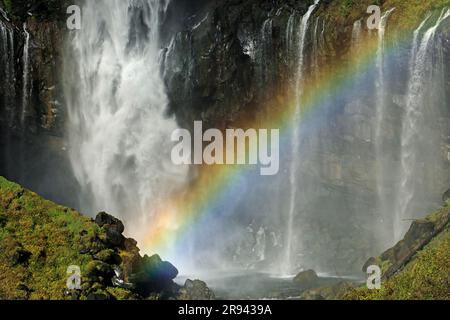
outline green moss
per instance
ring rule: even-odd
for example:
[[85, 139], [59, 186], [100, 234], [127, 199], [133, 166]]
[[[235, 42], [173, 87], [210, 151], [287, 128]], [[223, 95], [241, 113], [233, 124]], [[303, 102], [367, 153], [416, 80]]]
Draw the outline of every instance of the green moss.
[[[49, 201], [44, 200], [34, 193], [23, 189], [18, 185], [10, 182], [0, 176], [0, 290], [3, 296], [10, 299], [23, 298], [25, 286], [28, 299], [65, 299], [64, 291], [66, 287], [67, 269], [71, 264], [80, 266], [82, 273], [86, 271], [93, 260], [93, 256], [80, 253], [86, 248], [103, 249], [100, 241], [94, 241], [103, 231], [90, 219], [85, 217], [73, 210], [59, 206]], [[31, 253], [26, 266], [13, 262], [22, 251]]]
[[450, 300], [450, 293], [449, 289], [450, 279], [450, 225], [448, 225], [444, 232], [441, 233], [421, 251], [415, 257], [406, 267], [397, 274], [382, 284], [381, 290], [369, 290], [365, 288], [360, 288], [352, 290], [342, 297], [346, 299], [365, 300], [407, 300], [405, 299], [426, 300], [430, 299], [437, 300]]
[[119, 300], [130, 300], [135, 299], [134, 295], [129, 291], [125, 289], [114, 287], [109, 287], [108, 289], [107, 287], [107, 292], [116, 299]]
[[7, 12], [11, 12], [12, 10], [12, 4], [11, 0], [2, 0], [3, 7]]
[[430, 0], [426, 1], [418, 0], [410, 0], [406, 1], [402, 0], [385, 0], [384, 3], [383, 8], [387, 9], [395, 7], [396, 9], [392, 16], [392, 22], [397, 25], [402, 29], [407, 30], [414, 30], [426, 16], [426, 15], [430, 13], [439, 14], [442, 9], [449, 6], [448, 0]]

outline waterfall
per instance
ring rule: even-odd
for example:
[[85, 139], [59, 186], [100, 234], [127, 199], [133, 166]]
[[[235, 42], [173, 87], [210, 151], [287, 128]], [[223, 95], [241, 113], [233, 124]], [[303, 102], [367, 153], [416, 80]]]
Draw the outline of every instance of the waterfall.
[[394, 232], [395, 240], [400, 240], [409, 224], [404, 221], [404, 219], [413, 218], [415, 211], [411, 208], [413, 199], [416, 195], [420, 169], [419, 164], [423, 158], [422, 154], [424, 146], [421, 144], [430, 142], [424, 142], [423, 136], [427, 135], [424, 122], [425, 114], [432, 112], [433, 105], [427, 98], [433, 90], [430, 84], [435, 83], [433, 77], [433, 51], [435, 48], [434, 41], [436, 32], [441, 23], [450, 16], [450, 10], [444, 9], [434, 25], [425, 32], [421, 40], [419, 39], [420, 33], [425, 24], [428, 20], [429, 16], [425, 19], [415, 31], [413, 41], [409, 66], [409, 71], [410, 75], [406, 100], [406, 110], [403, 122], [401, 137], [401, 185], [398, 196], [396, 213], [394, 223]]
[[74, 173], [83, 191], [80, 197], [82, 210], [91, 214], [104, 210], [123, 219], [129, 232], [139, 241], [148, 229], [154, 211], [162, 201], [183, 184], [187, 175], [187, 168], [172, 165], [170, 154], [172, 146], [170, 140], [172, 132], [177, 128], [175, 120], [165, 115], [168, 100], [161, 74], [159, 32], [160, 18], [168, 4], [157, 0], [99, 0], [85, 2], [83, 6], [83, 20], [82, 31], [72, 33], [65, 57], [69, 70], [65, 71], [65, 94], [69, 112], [68, 140], [70, 147], [70, 158]]
[[271, 55], [273, 52], [272, 44], [272, 40], [273, 20], [269, 18], [265, 20], [261, 29], [261, 47], [260, 54], [261, 68], [259, 78], [260, 76], [260, 85], [263, 90], [269, 82], [268, 78], [272, 75], [270, 67], [272, 59]]
[[30, 93], [29, 72], [29, 57], [30, 35], [27, 30], [27, 26], [24, 22], [23, 28], [25, 39], [23, 51], [23, 66], [22, 89], [22, 106], [20, 118], [21, 123], [24, 128], [25, 123]]
[[308, 10], [302, 19], [298, 35], [298, 55], [296, 81], [296, 108], [293, 120], [292, 149], [292, 157], [290, 165], [289, 183], [290, 189], [290, 194], [289, 207], [286, 225], [286, 243], [284, 255], [283, 273], [291, 273], [293, 267], [292, 260], [292, 254], [294, 223], [294, 217], [296, 214], [296, 204], [299, 182], [297, 178], [298, 174], [300, 155], [300, 125], [302, 106], [302, 88], [304, 77], [304, 54], [306, 35], [310, 18], [313, 12], [319, 3], [319, 0], [315, 0], [314, 4], [310, 6]]
[[319, 40], [318, 35], [319, 17], [317, 17], [315, 23], [312, 40], [313, 41], [312, 48], [312, 66], [314, 74], [314, 75], [317, 79], [318, 76], [319, 68], [318, 55], [319, 57]]
[[1, 60], [0, 60], [2, 68], [0, 69], [2, 77], [4, 80], [1, 87], [2, 91], [2, 101], [0, 100], [4, 106], [7, 106], [8, 102], [9, 91], [9, 87], [11, 83], [11, 68], [13, 64], [13, 56], [12, 52], [13, 48], [9, 46], [10, 40], [10, 32], [8, 28], [0, 21], [0, 51], [1, 57], [0, 55]]
[[292, 13], [289, 18], [288, 21], [286, 29], [286, 43], [287, 57], [289, 57], [292, 53], [292, 44], [294, 43], [293, 36], [295, 20], [295, 13]]
[[384, 132], [386, 120], [386, 93], [385, 56], [385, 32], [388, 19], [395, 8], [393, 8], [384, 13], [384, 14], [381, 18], [378, 28], [378, 46], [376, 56], [376, 68], [377, 72], [376, 79], [376, 93], [375, 100], [376, 104], [375, 113], [375, 154], [377, 162], [377, 168], [376, 185], [379, 204], [378, 209], [380, 213], [379, 219], [376, 223], [382, 226], [386, 224], [390, 218], [390, 203], [387, 190], [388, 184], [387, 180], [390, 176], [388, 165], [386, 163], [386, 158], [387, 154], [385, 148], [385, 136]]
[[360, 44], [361, 44], [362, 30], [362, 21], [360, 20], [358, 20], [354, 22], [352, 32], [351, 45], [352, 49], [356, 50], [357, 54], [359, 52]]

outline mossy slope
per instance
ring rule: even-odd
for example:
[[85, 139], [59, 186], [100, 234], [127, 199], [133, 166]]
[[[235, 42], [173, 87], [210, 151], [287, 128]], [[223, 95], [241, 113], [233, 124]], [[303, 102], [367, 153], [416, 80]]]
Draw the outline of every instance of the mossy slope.
[[[168, 262], [162, 261], [158, 255], [141, 257], [135, 240], [123, 237], [124, 226], [121, 221], [105, 213], [99, 213], [95, 220], [83, 216], [74, 210], [63, 207], [43, 199], [36, 194], [0, 177], [0, 299], [49, 299], [53, 300], [68, 299], [161, 299], [176, 298], [182, 288], [173, 282], [179, 271]], [[81, 268], [81, 288], [74, 290], [67, 289], [68, 267], [74, 265]]]
[[64, 298], [64, 291], [66, 287], [67, 269], [71, 264], [80, 266], [82, 273], [87, 271], [88, 264], [93, 260], [89, 255], [80, 254], [82, 248], [105, 232], [89, 219], [72, 210], [42, 199], [37, 195], [23, 188], [0, 177], [0, 297], [8, 299], [59, 299]]
[[[393, 251], [402, 248], [402, 241], [393, 248], [385, 252], [382, 256], [375, 259], [382, 267], [385, 277], [380, 290], [369, 290], [365, 288], [359, 288], [350, 290], [341, 297], [345, 299], [368, 300], [450, 300], [450, 225], [449, 221], [450, 213], [450, 207], [449, 205], [421, 220], [417, 221], [415, 225], [422, 224], [433, 224], [437, 226], [444, 224], [444, 228], [438, 228], [439, 232], [433, 234], [432, 240], [422, 247], [419, 245], [419, 250], [406, 260], [404, 264], [397, 267], [395, 272], [391, 275], [388, 274], [389, 270], [393, 270], [392, 255]], [[414, 245], [418, 245], [420, 241], [416, 241]], [[410, 230], [413, 230], [414, 223]]]

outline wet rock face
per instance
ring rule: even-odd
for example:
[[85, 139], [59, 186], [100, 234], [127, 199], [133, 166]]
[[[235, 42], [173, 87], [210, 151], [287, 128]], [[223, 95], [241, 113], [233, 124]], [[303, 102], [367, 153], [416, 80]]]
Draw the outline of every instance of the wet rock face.
[[[203, 120], [207, 126], [222, 127], [237, 120], [238, 116], [247, 113], [254, 114], [268, 97], [272, 97], [285, 80], [288, 66], [285, 59], [281, 54], [285, 48], [284, 31], [287, 20], [292, 13], [296, 12], [300, 15], [306, 11], [309, 3], [301, 1], [223, 1], [187, 19], [182, 30], [167, 40], [167, 48], [165, 53], [164, 76], [170, 96], [170, 111], [176, 115], [179, 122], [186, 127], [191, 127], [193, 120]], [[262, 28], [266, 20], [270, 28]]]
[[[79, 206], [71, 194], [76, 194], [77, 185], [71, 173], [63, 139], [66, 115], [62, 100], [62, 84], [59, 78], [62, 68], [61, 59], [63, 47], [63, 37], [65, 30], [63, 3], [55, 1], [26, 1], [22, 3], [14, 1], [13, 12], [6, 10], [5, 15], [0, 15], [0, 44], [1, 57], [0, 62], [0, 76], [8, 80], [0, 85], [0, 134], [1, 138], [0, 149], [0, 174], [18, 182], [52, 200], [75, 207]], [[29, 35], [28, 48], [28, 59], [25, 59], [26, 34], [24, 30], [24, 22]], [[21, 13], [30, 12], [33, 16]]]

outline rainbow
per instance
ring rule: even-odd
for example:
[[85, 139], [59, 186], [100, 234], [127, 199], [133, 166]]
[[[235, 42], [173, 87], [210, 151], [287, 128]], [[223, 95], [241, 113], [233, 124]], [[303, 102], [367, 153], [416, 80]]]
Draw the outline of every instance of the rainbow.
[[[188, 189], [175, 194], [157, 207], [153, 208], [154, 216], [143, 243], [143, 252], [156, 252], [163, 253], [172, 248], [183, 244], [189, 233], [204, 218], [215, 214], [215, 208], [232, 201], [239, 191], [235, 188], [242, 176], [252, 174], [254, 166], [202, 166], [198, 178]], [[346, 95], [358, 83], [375, 70], [378, 44], [377, 31], [372, 34], [368, 32], [364, 38], [357, 53], [350, 52], [345, 59], [351, 63], [327, 65], [326, 72], [322, 72], [313, 80], [308, 80], [304, 84], [301, 108], [301, 123], [314, 122], [314, 115], [333, 106], [332, 101]], [[263, 119], [242, 119], [239, 124], [241, 128], [279, 128], [283, 145], [286, 137], [290, 137], [293, 129], [298, 124], [292, 121], [297, 105], [297, 99], [290, 89], [280, 92], [262, 108], [268, 111], [268, 115]], [[412, 30], [398, 31], [395, 41], [387, 41], [385, 52], [387, 57], [394, 54], [398, 45], [407, 44], [411, 41]]]

